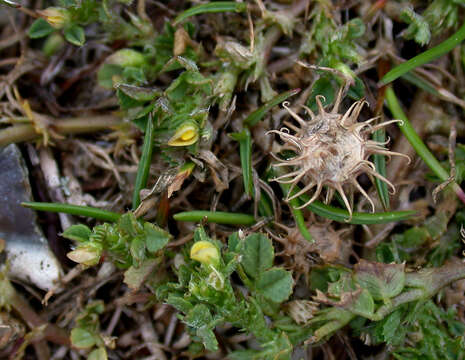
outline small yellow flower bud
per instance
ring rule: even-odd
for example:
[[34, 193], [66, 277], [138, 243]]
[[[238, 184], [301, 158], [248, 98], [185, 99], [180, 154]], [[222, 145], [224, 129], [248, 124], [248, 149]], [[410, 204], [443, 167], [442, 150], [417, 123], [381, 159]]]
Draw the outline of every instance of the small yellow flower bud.
[[190, 122], [186, 122], [177, 128], [175, 133], [168, 142], [168, 145], [173, 146], [186, 146], [194, 144], [198, 140], [199, 136], [199, 129], [194, 123]]
[[220, 254], [216, 246], [210, 242], [206, 241], [199, 241], [193, 244], [191, 249], [190, 254], [191, 259], [198, 261], [206, 265], [217, 264], [219, 261]]
[[36, 12], [42, 17], [53, 27], [57, 29], [62, 29], [70, 20], [70, 14], [66, 9], [58, 7], [50, 7], [44, 10], [38, 11]]
[[82, 247], [78, 247], [77, 249], [67, 253], [67, 257], [73, 261], [85, 265], [90, 266], [97, 265], [100, 260], [100, 251], [96, 248], [89, 246], [84, 246]]

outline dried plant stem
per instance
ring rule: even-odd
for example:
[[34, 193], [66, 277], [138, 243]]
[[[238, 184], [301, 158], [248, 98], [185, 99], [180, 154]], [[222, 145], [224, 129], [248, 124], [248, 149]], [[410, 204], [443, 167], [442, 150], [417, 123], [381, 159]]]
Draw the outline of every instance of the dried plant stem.
[[145, 0], [138, 0], [137, 3], [137, 12], [140, 18], [144, 21], [149, 22], [150, 20], [150, 19], [147, 15], [146, 11], [146, 7]]
[[[282, 30], [278, 25], [274, 25], [267, 30], [265, 34], [264, 43], [264, 56], [262, 60], [264, 64], [267, 62], [270, 52], [275, 43], [278, 41], [282, 34]], [[295, 18], [305, 11], [309, 4], [309, 0], [299, 0], [294, 3], [287, 11], [288, 17]]]
[[[21, 317], [28, 325], [32, 329], [36, 328], [47, 323], [32, 309], [27, 301], [20, 295], [15, 291], [14, 291], [9, 299], [9, 303]], [[69, 334], [64, 330], [52, 324], [47, 324], [47, 325], [43, 333], [43, 339], [47, 340], [60, 345], [70, 346]], [[38, 342], [42, 339], [37, 339]]]
[[[111, 128], [122, 124], [123, 120], [117, 117], [109, 115], [103, 116], [95, 116], [71, 118], [53, 121], [51, 128], [59, 134], [66, 135], [89, 133]], [[8, 127], [4, 129], [0, 130], [0, 147], [8, 145], [12, 143], [16, 143], [33, 140], [42, 137], [35, 130], [32, 124], [21, 124]]]

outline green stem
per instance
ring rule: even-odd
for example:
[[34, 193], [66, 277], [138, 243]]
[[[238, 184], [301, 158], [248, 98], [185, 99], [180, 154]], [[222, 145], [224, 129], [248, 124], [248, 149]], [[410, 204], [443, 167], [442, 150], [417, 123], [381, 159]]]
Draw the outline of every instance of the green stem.
[[175, 26], [186, 19], [193, 16], [205, 13], [232, 12], [242, 12], [246, 11], [247, 7], [247, 3], [242, 3], [231, 1], [216, 1], [214, 2], [209, 2], [205, 4], [198, 5], [188, 9], [177, 16], [173, 22], [173, 26]]
[[[301, 205], [299, 200], [297, 199], [293, 199], [289, 201], [291, 211], [295, 220], [297, 226], [302, 235], [306, 240], [310, 242], [314, 242], [314, 241], [306, 225], [304, 217], [302, 211], [299, 209], [295, 209]], [[289, 191], [290, 185], [291, 184], [285, 184], [281, 183], [279, 184], [282, 190], [287, 193]]]
[[25, 207], [33, 209], [39, 211], [43, 211], [61, 213], [65, 213], [73, 215], [88, 217], [93, 218], [100, 220], [112, 222], [116, 222], [119, 218], [120, 214], [96, 208], [86, 206], [82, 206], [66, 204], [57, 203], [35, 202], [23, 202], [21, 205]]
[[[309, 210], [320, 216], [343, 223], [356, 224], [380, 224], [401, 221], [409, 219], [416, 215], [416, 211], [398, 211], [374, 213], [368, 213], [352, 212], [352, 219], [349, 213], [345, 210], [327, 205], [317, 201], [315, 201], [307, 206]], [[301, 197], [304, 201], [309, 200], [309, 196], [303, 195]]]
[[296, 209], [296, 207], [300, 206], [300, 202], [296, 199], [290, 200], [291, 210], [297, 226], [300, 232], [304, 238], [308, 241], [312, 243], [314, 242], [314, 240], [309, 232], [302, 212], [300, 209]]
[[[321, 203], [322, 202], [315, 201], [307, 206], [308, 209], [318, 215], [338, 222], [354, 224], [379, 224], [406, 220], [416, 215], [416, 211], [398, 211], [374, 213], [367, 213], [353, 212], [351, 217], [348, 211]], [[307, 202], [311, 198], [306, 194], [304, 194], [299, 197], [299, 201]], [[280, 169], [274, 169], [271, 173], [271, 175], [281, 175]], [[301, 190], [298, 186], [294, 186], [294, 189], [289, 197]]]
[[141, 158], [139, 164], [135, 183], [134, 187], [133, 198], [133, 204], [132, 206], [134, 211], [139, 205], [140, 203], [140, 191], [146, 187], [152, 158], [154, 135], [155, 134], [154, 129], [152, 116], [150, 116], [147, 122]]
[[238, 213], [234, 213], [215, 211], [216, 212], [208, 211], [197, 210], [193, 211], [181, 212], [174, 215], [173, 218], [178, 221], [197, 222], [203, 221], [221, 224], [238, 225], [253, 225], [256, 221], [254, 216], [246, 214]]
[[407, 72], [417, 67], [425, 64], [434, 60], [450, 51], [462, 42], [465, 38], [465, 22], [457, 32], [440, 44], [426, 51], [403, 63], [397, 66], [387, 73], [381, 80], [380, 84], [385, 85], [393, 81]]

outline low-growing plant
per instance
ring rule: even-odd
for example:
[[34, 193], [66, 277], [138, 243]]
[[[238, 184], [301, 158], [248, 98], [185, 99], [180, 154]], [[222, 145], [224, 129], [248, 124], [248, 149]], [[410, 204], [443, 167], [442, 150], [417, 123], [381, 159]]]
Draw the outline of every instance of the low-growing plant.
[[[9, 314], [16, 312], [31, 330], [10, 337], [8, 357], [24, 353], [32, 343], [40, 360], [50, 358], [43, 339], [70, 348], [72, 358], [82, 355], [90, 359], [129, 358], [175, 356], [241, 359], [294, 359], [311, 347], [316, 352], [305, 357], [344, 358], [336, 345], [342, 339], [345, 351], [353, 358], [362, 346], [377, 345], [362, 350], [372, 356], [401, 359], [460, 359], [464, 357], [463, 287], [454, 281], [465, 279], [465, 267], [461, 259], [465, 195], [460, 186], [465, 175], [463, 139], [462, 92], [465, 28], [460, 0], [351, 2], [319, 1], [197, 1], [62, 0], [46, 2], [44, 9], [32, 10], [8, 0], [0, 3], [21, 10], [21, 27], [30, 39], [18, 34], [18, 52], [2, 41], [0, 50], [5, 56], [0, 68], [14, 67], [0, 87], [1, 113], [0, 146], [43, 137], [44, 145], [56, 144], [56, 168], [68, 177], [49, 192], [53, 200], [71, 203], [23, 203], [28, 208], [91, 218], [63, 229], [61, 236], [72, 243], [66, 257], [78, 265], [45, 298], [57, 301], [45, 310], [46, 321], [35, 315], [2, 272], [0, 276], [0, 310]], [[420, 112], [428, 105], [440, 107], [450, 129], [449, 139], [424, 134], [430, 114]], [[24, 151], [33, 167], [37, 165], [35, 150], [29, 145]], [[39, 178], [33, 192], [44, 200], [48, 197]], [[393, 154], [423, 161], [399, 164]], [[79, 286], [66, 294], [74, 275]], [[48, 322], [58, 320], [70, 333]], [[418, 97], [419, 90], [428, 92], [431, 98]], [[103, 135], [96, 132], [103, 129], [114, 131]], [[415, 110], [404, 113], [404, 104]], [[300, 116], [302, 107], [310, 119]], [[423, 66], [444, 56], [438, 63]]]

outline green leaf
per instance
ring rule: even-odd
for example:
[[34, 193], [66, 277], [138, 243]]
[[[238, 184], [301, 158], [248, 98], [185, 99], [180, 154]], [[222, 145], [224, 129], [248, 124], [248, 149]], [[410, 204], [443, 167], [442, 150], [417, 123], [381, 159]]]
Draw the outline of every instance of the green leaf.
[[420, 227], [414, 226], [407, 230], [402, 234], [394, 234], [392, 239], [396, 245], [404, 249], [410, 250], [418, 250], [428, 239], [432, 239], [429, 233], [425, 227]]
[[35, 202], [24, 202], [20, 204], [25, 207], [34, 209], [34, 210], [54, 212], [62, 213], [93, 218], [100, 220], [112, 222], [116, 222], [121, 215], [120, 214], [87, 206], [72, 205], [68, 204], [57, 203]]
[[450, 51], [462, 42], [465, 38], [465, 21], [458, 31], [447, 39], [438, 45], [420, 54], [397, 66], [388, 72], [380, 81], [380, 85], [385, 85], [393, 81], [407, 72], [412, 70], [417, 67], [423, 65], [436, 59]]
[[310, 277], [309, 281], [311, 290], [319, 290], [323, 292], [328, 291], [328, 284], [329, 284], [338, 280], [343, 276], [346, 276], [349, 271], [347, 268], [341, 266], [329, 265], [317, 266], [313, 267], [310, 273]]
[[97, 301], [93, 301], [88, 304], [85, 309], [85, 312], [91, 314], [89, 313], [101, 314], [103, 313], [105, 309], [105, 305], [103, 301], [101, 300], [95, 300]]
[[233, 232], [228, 238], [228, 248], [229, 252], [236, 252], [240, 251], [241, 245], [241, 239], [238, 232]]
[[83, 242], [88, 241], [90, 236], [92, 232], [90, 228], [83, 224], [76, 224], [78, 225], [73, 225], [67, 228], [62, 234], [62, 236], [68, 239], [80, 242]]
[[74, 328], [71, 332], [71, 342], [74, 346], [78, 348], [85, 349], [90, 348], [96, 344], [97, 340], [95, 334], [83, 328]]
[[147, 80], [144, 69], [139, 67], [124, 67], [123, 70], [122, 75], [123, 79], [127, 80], [128, 82], [138, 84], [138, 85], [147, 83]]
[[[326, 205], [318, 201], [315, 201], [308, 205], [307, 208], [318, 215], [333, 220], [345, 223], [354, 224], [377, 224], [386, 223], [405, 220], [411, 218], [416, 215], [416, 211], [395, 211], [391, 212], [369, 213], [353, 212], [351, 217], [348, 212], [348, 211], [328, 205]], [[302, 201], [306, 202], [311, 198], [306, 194], [304, 194], [299, 197]], [[291, 195], [296, 193], [300, 190], [299, 186], [294, 186], [294, 188]], [[291, 184], [282, 184], [288, 192]]]
[[153, 147], [155, 135], [153, 120], [150, 114], [145, 131], [144, 141], [142, 151], [142, 156], [141, 156], [136, 177], [133, 194], [133, 211], [139, 206], [140, 202], [140, 191], [146, 187], [152, 158]]
[[271, 240], [265, 235], [259, 233], [255, 233], [246, 237], [244, 246], [242, 249], [243, 258], [241, 263], [246, 273], [252, 278], [257, 279], [261, 273], [268, 269], [273, 265], [274, 251]]
[[373, 262], [361, 259], [359, 263], [354, 266], [355, 273], [354, 277], [357, 282], [362, 288], [367, 289], [375, 300], [383, 300], [386, 302], [400, 293], [404, 287], [405, 283], [405, 264], [386, 264], [377, 262]]
[[184, 319], [185, 323], [194, 328], [199, 328], [209, 324], [213, 319], [210, 311], [205, 304], [197, 304], [191, 309]]
[[277, 303], [280, 303], [288, 299], [292, 292], [293, 281], [292, 277], [291, 272], [285, 270], [281, 268], [273, 268], [262, 273], [261, 273], [256, 283], [256, 290], [261, 294], [267, 299]]
[[72, 44], [77, 46], [81, 46], [84, 45], [85, 41], [85, 36], [84, 29], [78, 25], [74, 25], [64, 30], [64, 36], [66, 40]]
[[348, 306], [343, 306], [348, 310], [355, 314], [369, 318], [374, 314], [375, 305], [374, 300], [369, 291], [365, 289], [361, 289], [361, 291], [358, 297], [352, 298]]
[[211, 313], [207, 306], [203, 304], [198, 304], [193, 307], [189, 312], [184, 319], [185, 323], [196, 330], [196, 335], [201, 337], [203, 343], [207, 350], [214, 351], [218, 350], [218, 343], [215, 336], [213, 332], [213, 318]]
[[[141, 237], [137, 237], [132, 240], [130, 250], [131, 254], [136, 261], [139, 262], [145, 259], [145, 243], [144, 238]], [[140, 266], [139, 263], [138, 266]]]
[[132, 237], [136, 237], [140, 234], [141, 226], [135, 216], [133, 212], [126, 212], [128, 213], [122, 215], [120, 219], [119, 220], [118, 225], [119, 229]]
[[423, 17], [413, 11], [413, 9], [407, 6], [401, 13], [400, 17], [406, 23], [410, 24], [406, 30], [401, 34], [407, 39], [414, 39], [417, 43], [421, 45], [426, 45], [430, 41], [431, 35], [430, 29], [428, 24]]
[[122, 89], [120, 84], [117, 89], [116, 93], [118, 100], [121, 109], [126, 110], [128, 109], [142, 106], [143, 104], [142, 102], [128, 95]]
[[[415, 211], [398, 211], [374, 213], [369, 213], [353, 212], [351, 218], [347, 211], [342, 209], [330, 206], [317, 201], [316, 201], [306, 207], [319, 216], [328, 218], [337, 221], [350, 224], [380, 224], [405, 220], [411, 218], [417, 214]], [[305, 196], [300, 196], [306, 201]]]
[[229, 135], [234, 139], [239, 142], [240, 154], [241, 165], [242, 169], [245, 192], [248, 196], [251, 196], [253, 192], [253, 187], [252, 164], [252, 143], [250, 131], [246, 127], [242, 132], [238, 133], [233, 133]]
[[314, 112], [318, 111], [316, 100], [316, 96], [320, 95], [324, 96], [324, 100], [322, 100], [323, 107], [333, 103], [335, 96], [335, 91], [333, 86], [331, 80], [330, 76], [322, 76], [313, 85], [311, 93], [307, 102], [307, 106]]
[[31, 39], [35, 39], [44, 37], [50, 34], [55, 31], [55, 27], [54, 29], [45, 19], [41, 18], [39, 18], [34, 21], [29, 29], [28, 34]]
[[88, 355], [87, 360], [107, 360], [108, 358], [107, 353], [104, 347], [100, 347], [94, 350]]
[[196, 211], [191, 211], [181, 212], [173, 215], [173, 218], [178, 221], [200, 222], [203, 221], [214, 223], [222, 224], [235, 225], [253, 225], [256, 221], [254, 216], [248, 214], [234, 213], [217, 211], [211, 212], [213, 211], [194, 210]]
[[203, 227], [204, 226], [197, 226], [194, 232], [194, 242], [203, 241], [210, 241], [210, 240]]
[[213, 1], [208, 3], [195, 6], [183, 12], [176, 17], [173, 23], [174, 27], [175, 26], [189, 17], [204, 13], [232, 12], [242, 12], [246, 11], [247, 7], [247, 3], [242, 3], [230, 1]]
[[349, 97], [355, 100], [359, 100], [363, 98], [365, 95], [365, 86], [363, 82], [359, 77], [355, 76], [354, 75], [354, 80], [355, 84], [351, 86], [350, 87], [347, 94]]
[[206, 349], [210, 351], [214, 351], [218, 350], [218, 343], [215, 335], [212, 329], [208, 327], [204, 326], [197, 330], [196, 334], [201, 338], [204, 345]]
[[383, 320], [384, 324], [383, 323], [382, 330], [383, 339], [388, 345], [396, 341], [399, 335], [398, 332], [398, 328], [401, 324], [402, 316], [404, 315], [404, 311], [401, 309], [399, 309], [390, 314]]
[[167, 244], [171, 237], [171, 235], [166, 231], [157, 226], [147, 222], [144, 222], [144, 230], [147, 249], [149, 252], [154, 253], [163, 248]]
[[127, 96], [139, 102], [151, 101], [162, 94], [162, 92], [156, 89], [147, 88], [126, 84], [119, 84], [115, 87], [122, 92]]
[[247, 117], [244, 121], [244, 126], [254, 127], [266, 114], [272, 108], [277, 105], [281, 103], [291, 96], [292, 96], [300, 92], [300, 89], [293, 89], [280, 94], [276, 96], [271, 100], [253, 112], [249, 115]]
[[187, 313], [192, 310], [193, 306], [190, 302], [186, 300], [181, 296], [173, 294], [170, 294], [166, 300], [165, 301], [166, 303], [171, 305], [181, 312], [186, 313]]
[[[388, 188], [386, 182], [382, 181], [376, 177], [375, 179], [375, 183], [378, 194], [379, 197], [383, 206], [384, 210], [388, 210], [390, 207], [390, 202]], [[375, 165], [376, 171], [381, 175], [386, 178], [386, 159], [384, 155], [378, 154], [373, 154], [373, 161]], [[373, 140], [380, 143], [385, 143], [385, 129], [379, 129], [373, 133]]]

